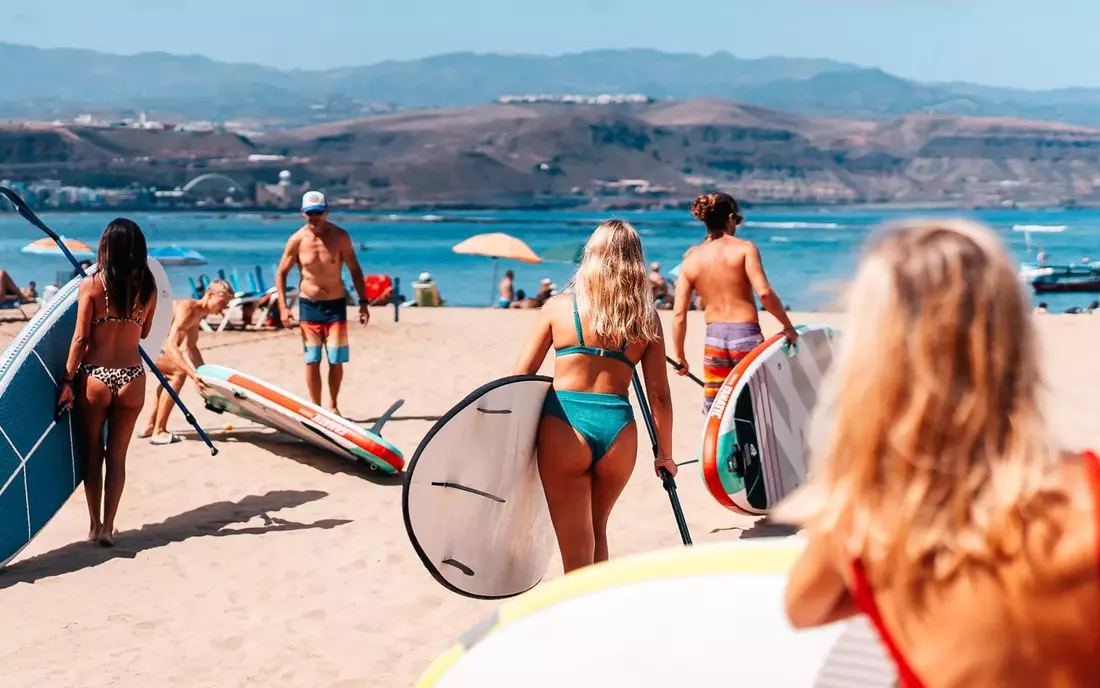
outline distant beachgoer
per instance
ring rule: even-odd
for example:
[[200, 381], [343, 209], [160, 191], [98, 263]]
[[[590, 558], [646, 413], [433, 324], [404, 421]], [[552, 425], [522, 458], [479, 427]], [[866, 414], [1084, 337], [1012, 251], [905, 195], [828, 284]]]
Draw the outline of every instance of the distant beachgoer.
[[650, 271], [648, 277], [652, 292], [653, 299], [656, 304], [660, 305], [670, 298], [668, 283], [660, 271], [661, 266], [659, 262], [653, 262], [650, 266]]
[[[234, 296], [234, 291], [227, 281], [218, 279], [210, 283], [201, 299], [190, 298], [177, 300], [172, 304], [172, 322], [164, 346], [164, 353], [157, 358], [155, 364], [178, 395], [188, 378], [205, 394], [205, 387], [198, 376], [197, 369], [205, 363], [198, 347], [198, 340], [201, 323], [210, 315], [223, 313]], [[180, 439], [167, 430], [168, 419], [176, 403], [162, 386], [158, 385], [146, 428], [139, 434], [138, 438], [149, 438], [153, 445], [167, 445]]]
[[540, 308], [543, 304], [536, 299], [528, 299], [525, 291], [521, 289], [516, 291], [516, 300], [510, 304], [509, 308], [514, 309], [535, 309]]
[[23, 289], [18, 287], [7, 271], [0, 270], [0, 302], [32, 302], [37, 298], [37, 294], [34, 288], [35, 283], [31, 282], [29, 288]]
[[[157, 291], [154, 277], [148, 266], [146, 241], [140, 227], [131, 220], [119, 218], [110, 223], [103, 232], [98, 247], [98, 273], [82, 279], [79, 286], [76, 323], [64, 375], [59, 378], [59, 410], [77, 406], [80, 432], [86, 459], [84, 485], [90, 520], [88, 539], [104, 546], [114, 545], [115, 520], [125, 481], [127, 451], [145, 398], [146, 375], [139, 350], [140, 341], [149, 335], [157, 305]], [[106, 462], [106, 489], [104, 495], [103, 470], [104, 458]]]
[[611, 512], [634, 468], [638, 447], [637, 428], [628, 394], [636, 364], [641, 363], [657, 435], [659, 456], [653, 466], [658, 475], [662, 467], [675, 476], [676, 465], [672, 458], [672, 410], [661, 325], [653, 306], [639, 235], [629, 224], [615, 219], [601, 224], [588, 240], [570, 292], [547, 301], [514, 370], [520, 375], [537, 373], [551, 347], [556, 350], [554, 382], [545, 402], [538, 435], [538, 467], [566, 573], [608, 559], [607, 523]]
[[773, 290], [765, 274], [758, 248], [752, 242], [734, 237], [737, 226], [743, 221], [737, 202], [728, 194], [716, 193], [699, 196], [692, 205], [692, 214], [706, 225], [707, 239], [700, 245], [689, 249], [682, 261], [676, 285], [673, 326], [674, 357], [679, 364], [678, 373], [687, 376], [689, 368], [684, 350], [688, 311], [695, 291], [705, 303], [706, 334], [704, 352], [704, 397], [703, 412], [707, 413], [727, 376], [744, 357], [763, 341], [754, 291], [765, 309], [779, 321], [788, 340], [794, 343], [797, 335], [779, 297]]
[[514, 298], [514, 272], [508, 269], [504, 274], [504, 276], [499, 285], [499, 291], [498, 308], [509, 308]]
[[303, 195], [302, 211], [307, 223], [293, 234], [288, 241], [276, 273], [276, 288], [283, 327], [290, 327], [293, 318], [286, 294], [288, 274], [297, 266], [301, 276], [299, 288], [299, 317], [306, 367], [306, 379], [311, 402], [321, 405], [322, 382], [320, 368], [323, 348], [327, 354], [328, 364], [329, 409], [339, 416], [338, 397], [343, 377], [343, 364], [349, 361], [347, 330], [347, 299], [342, 274], [343, 266], [347, 266], [359, 299], [359, 322], [366, 327], [370, 317], [364, 277], [350, 237], [347, 231], [327, 221], [328, 207], [325, 197], [320, 191], [310, 191]]
[[1087, 313], [1091, 314], [1095, 312], [1100, 309], [1100, 301], [1094, 299], [1088, 306], [1086, 310]]
[[1062, 452], [1058, 433], [1044, 420], [1039, 342], [1013, 263], [993, 231], [969, 221], [910, 222], [877, 238], [863, 258], [851, 288], [841, 347], [827, 374], [807, 445], [814, 449], [807, 483], [771, 512], [772, 521], [804, 527], [805, 547], [787, 580], [786, 613], [794, 628], [817, 627], [864, 613], [898, 667], [899, 685], [979, 688], [1100, 686], [1100, 541], [1100, 460], [1095, 454]]
[[1040, 302], [1034, 311], [1039, 314], [1044, 314], [1048, 312], [1048, 304], [1045, 302]]
[[550, 278], [544, 278], [541, 282], [539, 291], [534, 298], [541, 305], [550, 299], [554, 292], [555, 286]]

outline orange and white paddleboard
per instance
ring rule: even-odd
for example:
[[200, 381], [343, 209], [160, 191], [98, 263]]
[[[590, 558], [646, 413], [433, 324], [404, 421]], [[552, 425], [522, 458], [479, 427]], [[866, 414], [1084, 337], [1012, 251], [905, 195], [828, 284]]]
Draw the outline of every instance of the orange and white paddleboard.
[[763, 515], [804, 481], [807, 472], [806, 437], [809, 423], [825, 373], [832, 361], [834, 348], [834, 329], [823, 325], [797, 326], [799, 337], [793, 347], [782, 334], [775, 335], [754, 349], [731, 372], [718, 392], [704, 425], [700, 465], [704, 483], [709, 493], [727, 509], [750, 515]]
[[[228, 412], [290, 434], [319, 447], [354, 460], [366, 462], [371, 468], [390, 473], [400, 472], [405, 464], [402, 452], [379, 435], [380, 425], [376, 424], [374, 431], [366, 429], [277, 387], [239, 371], [216, 365], [203, 365], [197, 369], [198, 375], [211, 391], [205, 400], [207, 408], [219, 412]], [[403, 402], [399, 401], [382, 417], [386, 418]]]

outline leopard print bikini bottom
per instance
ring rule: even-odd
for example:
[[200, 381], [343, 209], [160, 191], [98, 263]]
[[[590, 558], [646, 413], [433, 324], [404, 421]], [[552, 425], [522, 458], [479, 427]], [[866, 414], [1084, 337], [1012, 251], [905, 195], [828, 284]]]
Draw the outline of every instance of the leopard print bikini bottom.
[[119, 368], [82, 364], [81, 369], [85, 374], [98, 380], [108, 387], [111, 392], [112, 396], [116, 396], [125, 385], [145, 375], [145, 371], [142, 365]]

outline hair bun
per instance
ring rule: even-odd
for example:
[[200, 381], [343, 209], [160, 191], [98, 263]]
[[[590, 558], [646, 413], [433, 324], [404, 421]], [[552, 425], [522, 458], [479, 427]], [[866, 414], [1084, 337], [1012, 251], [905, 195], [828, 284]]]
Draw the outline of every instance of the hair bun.
[[705, 223], [708, 216], [712, 214], [715, 208], [716, 202], [716, 194], [702, 194], [693, 201], [691, 208], [692, 215], [698, 220]]

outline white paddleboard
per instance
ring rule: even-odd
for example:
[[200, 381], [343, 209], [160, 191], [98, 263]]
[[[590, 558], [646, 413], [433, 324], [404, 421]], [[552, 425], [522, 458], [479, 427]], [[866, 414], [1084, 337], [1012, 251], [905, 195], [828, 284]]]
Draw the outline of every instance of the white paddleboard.
[[553, 379], [542, 376], [512, 376], [483, 385], [439, 419], [422, 441], [409, 464], [403, 492], [403, 516], [410, 540], [425, 567], [437, 581], [457, 594], [490, 600], [517, 595], [537, 585], [545, 574], [555, 547], [555, 538], [536, 462], [536, 441], [542, 406]]
[[[160, 263], [155, 258], [148, 258], [148, 265], [154, 277], [157, 287], [157, 303], [149, 335], [140, 342], [143, 349], [152, 361], [156, 360], [162, 352], [172, 322], [173, 296], [168, 275]], [[152, 373], [148, 364], [143, 363], [147, 373]]]
[[427, 669], [414, 688], [582, 688], [590, 686], [710, 686], [796, 688], [894, 688], [897, 674], [873, 631], [863, 618], [799, 632], [789, 626], [783, 604], [788, 572], [805, 544], [800, 537], [715, 544], [647, 553], [581, 569], [502, 605], [495, 613], [471, 628]]
[[228, 412], [289, 434], [316, 446], [354, 461], [365, 461], [371, 468], [390, 473], [398, 472], [405, 466], [401, 451], [377, 434], [266, 382], [227, 367], [207, 364], [197, 368], [198, 375], [212, 392], [205, 399], [207, 408], [219, 412]]
[[808, 426], [824, 376], [833, 358], [834, 329], [821, 325], [798, 326], [799, 338], [792, 348], [782, 334], [774, 335], [751, 352], [733, 369], [718, 392], [704, 425], [700, 465], [703, 481], [709, 493], [722, 505], [734, 511], [751, 515], [764, 515], [805, 480], [807, 469], [806, 455]]

